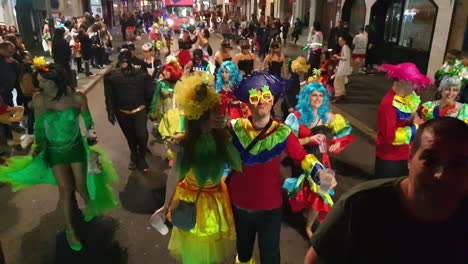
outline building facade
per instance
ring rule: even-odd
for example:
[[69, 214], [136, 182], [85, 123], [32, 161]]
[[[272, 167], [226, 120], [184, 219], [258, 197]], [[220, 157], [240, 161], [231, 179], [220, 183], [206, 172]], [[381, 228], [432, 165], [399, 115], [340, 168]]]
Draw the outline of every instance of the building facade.
[[[304, 18], [309, 12], [309, 26], [315, 21], [321, 22], [325, 41], [327, 40], [331, 29], [336, 25], [338, 20], [348, 21], [350, 25], [350, 34], [358, 33], [359, 28], [369, 24], [377, 34], [376, 38], [379, 48], [382, 62], [397, 63], [408, 61], [413, 62], [424, 72], [432, 76], [442, 64], [445, 53], [448, 48], [462, 49], [464, 41], [466, 44], [466, 32], [468, 1], [464, 0], [294, 0], [293, 7], [293, 18]], [[304, 29], [303, 40], [308, 31]]]

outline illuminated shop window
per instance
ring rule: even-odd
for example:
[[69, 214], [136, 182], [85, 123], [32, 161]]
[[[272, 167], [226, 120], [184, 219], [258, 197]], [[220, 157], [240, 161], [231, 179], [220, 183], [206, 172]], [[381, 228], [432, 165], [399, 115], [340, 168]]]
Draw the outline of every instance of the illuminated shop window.
[[436, 19], [437, 11], [436, 5], [431, 0], [406, 0], [403, 12], [402, 25], [399, 41], [399, 46], [425, 51], [429, 51], [430, 48], [434, 25]]

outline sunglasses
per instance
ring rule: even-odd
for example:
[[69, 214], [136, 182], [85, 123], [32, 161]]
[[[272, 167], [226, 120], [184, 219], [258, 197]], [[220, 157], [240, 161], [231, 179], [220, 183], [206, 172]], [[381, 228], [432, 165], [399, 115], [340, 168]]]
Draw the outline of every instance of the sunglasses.
[[273, 45], [272, 48], [274, 49], [276, 49], [281, 48], [277, 45]]
[[153, 50], [145, 50], [142, 52], [151, 52]]
[[245, 45], [241, 46], [241, 49], [248, 49], [251, 47], [248, 45]]
[[260, 101], [260, 99], [264, 99], [262, 100], [268, 103], [272, 101], [273, 99], [273, 97], [271, 91], [266, 91], [268, 92], [263, 92], [262, 95], [255, 94], [251, 94], [249, 97], [249, 102], [253, 105], [257, 105]]

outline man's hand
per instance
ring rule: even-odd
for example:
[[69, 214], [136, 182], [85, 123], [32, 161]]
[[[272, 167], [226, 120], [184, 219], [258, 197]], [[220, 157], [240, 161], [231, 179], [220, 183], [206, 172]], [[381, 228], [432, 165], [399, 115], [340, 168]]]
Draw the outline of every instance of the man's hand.
[[116, 122], [115, 115], [111, 113], [110, 113], [108, 113], [108, 121], [113, 125], [115, 125], [115, 120]]
[[294, 108], [290, 107], [288, 110], [289, 113], [293, 113], [295, 111]]
[[316, 143], [320, 144], [321, 140], [326, 140], [326, 136], [322, 134], [316, 134], [316, 135], [309, 137], [309, 141], [312, 142], [316, 142]]

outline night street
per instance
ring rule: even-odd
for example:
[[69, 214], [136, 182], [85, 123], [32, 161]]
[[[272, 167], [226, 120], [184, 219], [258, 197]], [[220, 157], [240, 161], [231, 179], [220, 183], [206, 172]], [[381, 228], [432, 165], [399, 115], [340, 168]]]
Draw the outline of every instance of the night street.
[[[334, 263], [417, 264], [422, 255], [427, 263], [466, 264], [467, 227], [463, 225], [468, 217], [466, 165], [468, 110], [468, 11], [468, 0], [293, 0], [7, 0], [0, 3], [0, 264], [271, 264]], [[286, 151], [308, 175], [304, 181], [282, 190], [283, 205], [279, 186], [292, 175]], [[169, 144], [153, 134], [153, 121], [148, 120], [148, 172], [143, 161], [145, 117], [157, 118]], [[100, 211], [116, 206], [107, 183], [112, 176], [105, 155], [111, 160], [118, 176], [114, 187], [119, 206], [102, 215]], [[157, 215], [170, 229], [164, 236], [148, 223], [152, 214], [161, 208]], [[216, 52], [224, 62], [216, 83], [209, 83], [205, 70], [214, 72]], [[281, 105], [297, 95], [298, 102], [285, 108], [292, 113], [286, 123]], [[104, 156], [92, 151], [94, 128]], [[232, 116], [229, 137], [217, 127]], [[177, 154], [172, 175], [168, 154], [168, 145]], [[219, 179], [232, 167], [229, 189]], [[327, 224], [314, 223], [312, 239], [305, 226], [318, 218]], [[277, 78], [291, 61], [287, 77], [291, 82]], [[232, 238], [239, 238], [238, 255], [226, 256], [235, 250]], [[181, 130], [186, 134], [181, 143], [172, 141]], [[168, 51], [162, 42], [172, 37], [172, 48]], [[78, 192], [86, 199], [86, 217], [96, 217], [85, 223], [84, 202]], [[280, 256], [278, 252], [278, 231], [281, 223]], [[163, 69], [156, 80], [158, 64], [160, 58]], [[87, 97], [73, 91], [76, 70], [77, 89]], [[320, 161], [308, 155], [320, 152]], [[256, 235], [253, 258], [250, 245]], [[177, 224], [177, 208], [180, 220], [192, 223]], [[38, 175], [27, 170], [32, 163]], [[85, 106], [86, 98], [94, 125]], [[56, 181], [58, 186], [39, 184]], [[14, 193], [12, 187], [27, 187]], [[329, 170], [325, 165], [330, 152]]]
[[[130, 154], [124, 137], [119, 127], [111, 125], [107, 120], [104, 101], [103, 82], [101, 80], [87, 92], [89, 106], [95, 122], [100, 146], [105, 150], [113, 162], [120, 178], [118, 185], [120, 204], [118, 209], [88, 225], [83, 226], [87, 237], [82, 239], [86, 246], [83, 252], [75, 254], [67, 248], [63, 232], [64, 228], [60, 223], [60, 211], [55, 210], [59, 193], [55, 187], [42, 185], [26, 189], [16, 193], [11, 192], [9, 188], [0, 188], [0, 209], [2, 216], [0, 223], [0, 235], [8, 263], [129, 263], [176, 263], [167, 251], [168, 236], [163, 236], [149, 226], [148, 221], [152, 213], [161, 206], [164, 200], [166, 179], [168, 171], [165, 148], [160, 142], [156, 142], [150, 135], [150, 148], [153, 153], [148, 159], [151, 171], [145, 174], [127, 169]], [[332, 161], [333, 168], [337, 170], [336, 200], [345, 191], [361, 181], [373, 171], [374, 146], [371, 140], [355, 128], [352, 133], [356, 140], [350, 146]], [[285, 208], [281, 237], [281, 245], [282, 263], [301, 263], [309, 247], [304, 230], [304, 220], [302, 214], [293, 214]], [[215, 51], [219, 46], [220, 38], [214, 34], [211, 41]], [[286, 50], [287, 56], [293, 56], [293, 52], [301, 49], [294, 46]], [[290, 169], [282, 169], [286, 178]], [[151, 125], [148, 121], [148, 128], [151, 132]], [[144, 41], [138, 41], [140, 46]]]

